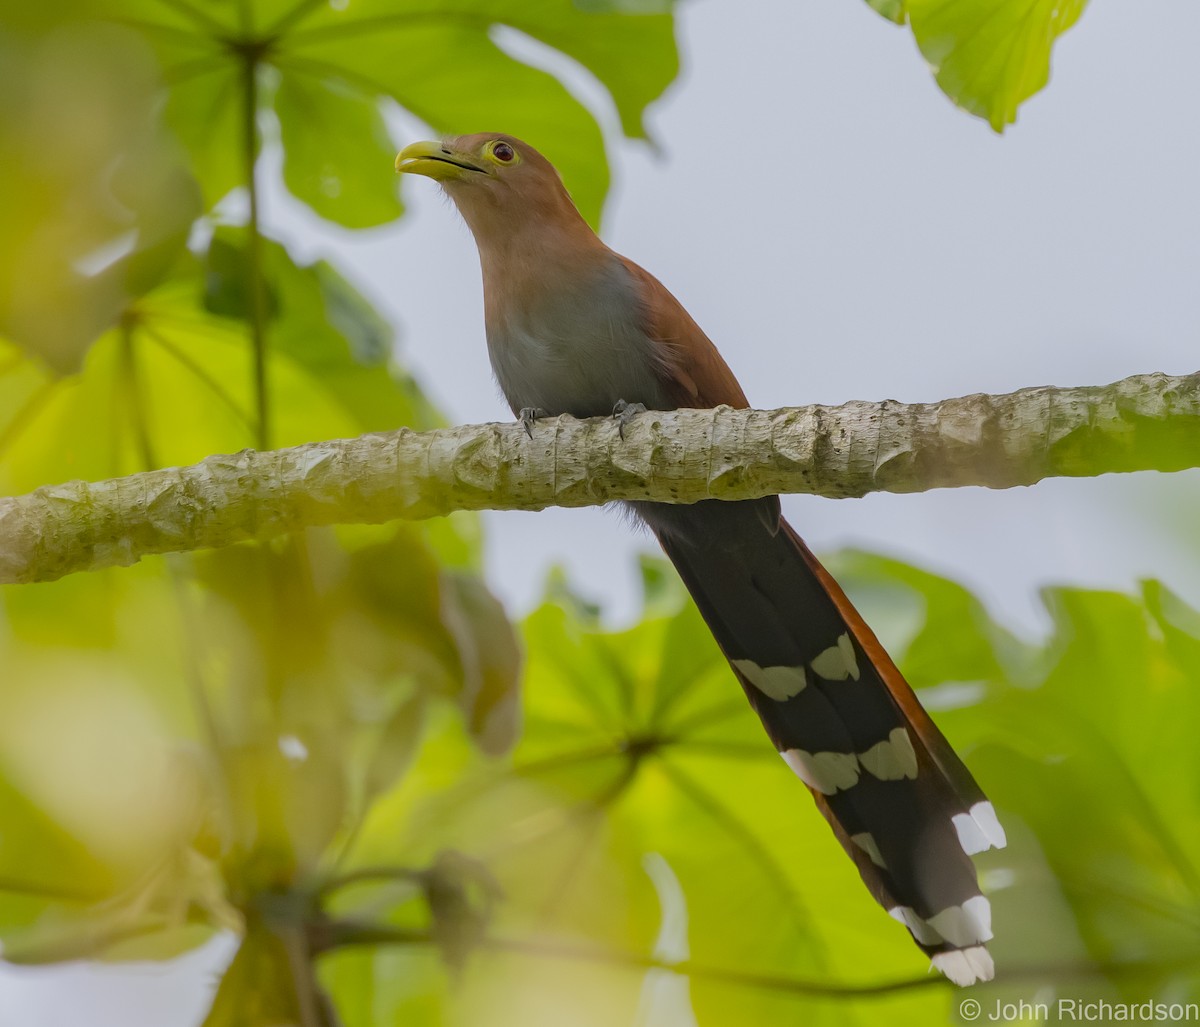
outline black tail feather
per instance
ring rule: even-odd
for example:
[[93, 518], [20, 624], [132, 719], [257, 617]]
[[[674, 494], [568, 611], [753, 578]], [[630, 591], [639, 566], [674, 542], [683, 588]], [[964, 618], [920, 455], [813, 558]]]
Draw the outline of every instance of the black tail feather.
[[990, 907], [980, 892], [970, 854], [1004, 844], [1003, 831], [983, 793], [845, 595], [779, 513], [776, 498], [740, 503], [704, 502], [688, 506], [636, 505], [635, 509], [655, 533], [698, 606], [778, 751], [808, 787], [876, 900], [908, 927], [918, 945], [958, 984], [991, 977], [991, 961], [982, 945], [991, 938]]

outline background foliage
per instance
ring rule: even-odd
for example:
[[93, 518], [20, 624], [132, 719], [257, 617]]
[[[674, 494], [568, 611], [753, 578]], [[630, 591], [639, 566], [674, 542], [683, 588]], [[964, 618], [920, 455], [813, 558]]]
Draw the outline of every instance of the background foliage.
[[[646, 562], [644, 618], [616, 633], [561, 579], [525, 623], [512, 625], [479, 576], [478, 522], [462, 515], [417, 527], [334, 531], [0, 592], [0, 938], [8, 961], [166, 959], [226, 930], [241, 938], [205, 1023], [219, 1025], [452, 1023], [734, 1024], [768, 1017], [833, 1022], [940, 1022], [957, 998], [925, 969], [902, 929], [880, 916], [795, 779], [783, 771], [669, 567]], [[612, 0], [451, 0], [445, 3], [281, 0], [75, 0], [3, 11], [0, 84], [19, 101], [0, 110], [0, 195], [7, 197], [0, 258], [0, 492], [195, 460], [210, 453], [439, 422], [416, 383], [394, 364], [394, 331], [333, 266], [299, 262], [257, 227], [261, 148], [281, 148], [284, 187], [328, 222], [359, 229], [401, 216], [381, 104], [398, 103], [441, 132], [492, 124], [539, 140], [594, 223], [609, 181], [600, 128], [557, 78], [510, 57], [491, 28], [504, 23], [581, 62], [606, 87], [627, 135], [642, 134], [642, 112], [678, 72], [669, 4]], [[1045, 595], [1054, 628], [1046, 640], [1016, 639], [955, 583], [875, 555], [846, 552], [833, 566], [1001, 809], [1011, 848], [980, 859], [996, 913], [997, 997], [1027, 997], [1040, 987], [1105, 998], [1195, 1000], [1197, 960], [1197, 736], [1200, 615], [1153, 581], [1136, 596], [1060, 589]], [[948, 96], [1001, 129], [1047, 77], [1050, 46], [1083, 5], [1002, 0], [872, 0], [872, 7], [910, 27]]]

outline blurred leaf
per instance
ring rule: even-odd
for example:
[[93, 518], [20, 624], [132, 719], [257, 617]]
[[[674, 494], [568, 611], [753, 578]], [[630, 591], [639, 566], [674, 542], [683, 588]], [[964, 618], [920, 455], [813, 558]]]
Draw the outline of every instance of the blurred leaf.
[[[817, 812], [777, 758], [693, 606], [676, 601], [668, 610], [663, 586], [655, 583], [656, 613], [633, 629], [608, 633], [569, 602], [545, 604], [524, 625], [527, 650], [525, 729], [508, 772], [487, 764], [443, 796], [429, 794], [403, 821], [374, 821], [358, 858], [378, 860], [387, 833], [400, 853], [453, 846], [481, 858], [504, 892], [495, 927], [501, 936], [529, 938], [549, 952], [578, 938], [603, 951], [648, 952], [658, 927], [654, 886], [641, 865], [646, 852], [659, 853], [669, 864], [687, 898], [690, 953], [698, 963], [758, 974], [794, 974], [798, 957], [809, 973], [853, 980], [865, 963], [879, 979], [913, 966], [913, 955], [903, 931], [888, 931]], [[463, 1023], [485, 1015], [489, 1023], [549, 1023], [566, 1014], [576, 1024], [628, 1022], [638, 1004], [639, 974], [612, 975], [600, 963], [575, 965], [529, 953], [519, 961], [489, 952], [475, 956], [456, 1007]], [[691, 992], [698, 1024], [720, 1024], [783, 1014], [796, 1000], [768, 992], [692, 981]], [[841, 1009], [806, 1006], [816, 1022], [847, 1022]], [[838, 906], [837, 923], [816, 917], [817, 901]], [[932, 994], [922, 1008], [941, 1009], [942, 1000]], [[662, 577], [662, 564], [646, 572], [652, 582]]]
[[211, 1009], [201, 1027], [338, 1027], [339, 1021], [317, 984], [311, 966], [305, 957], [302, 939], [296, 937], [290, 950], [287, 939], [263, 926], [255, 925], [245, 936], [230, 966], [222, 978]]
[[844, 550], [832, 556], [829, 566], [878, 631], [887, 624], [888, 609], [882, 609], [875, 616], [872, 609], [880, 599], [895, 617], [898, 606], [915, 601], [912, 613], [917, 614], [919, 627], [901, 628], [901, 637], [885, 638], [893, 654], [901, 657], [906, 676], [916, 688], [935, 683], [988, 681], [1010, 677], [1020, 680], [1034, 673], [1035, 653], [991, 618], [981, 601], [960, 584], [895, 559], [855, 550]]
[[117, 320], [128, 301], [156, 285], [166, 275], [185, 246], [191, 222], [200, 211], [198, 191], [168, 135], [157, 124], [153, 105], [158, 84], [153, 56], [135, 33], [116, 26], [68, 27], [26, 40], [0, 32], [0, 89], [8, 99], [0, 111], [0, 149], [7, 157], [0, 166], [0, 195], [7, 199], [0, 228], [0, 332], [59, 374], [76, 371], [88, 346]]
[[[382, 431], [405, 425], [420, 429], [439, 422], [413, 382], [392, 366], [393, 331], [363, 296], [326, 261], [299, 267], [277, 241], [262, 240], [263, 272], [272, 352], [289, 358], [312, 375], [314, 382], [355, 418], [359, 431]], [[206, 251], [204, 308], [223, 317], [249, 320], [248, 265], [245, 231], [237, 228], [219, 228]]]
[[439, 952], [431, 946], [419, 947], [393, 946], [365, 946], [335, 951], [323, 957], [319, 966], [321, 980], [333, 998], [342, 1024], [346, 1027], [384, 1027], [389, 1024], [438, 1025], [449, 1024], [450, 982]]
[[[165, 120], [187, 152], [190, 169], [201, 186], [205, 209], [210, 208], [236, 188], [245, 185], [247, 164], [241, 146], [244, 136], [244, 77], [237, 66], [218, 55], [197, 58], [194, 54], [187, 54], [169, 70], [173, 83], [167, 94], [165, 106]], [[261, 141], [256, 134], [253, 156], [257, 159]]]
[[[1194, 697], [1195, 655], [1200, 638], [1200, 616], [1155, 582], [1145, 585], [1146, 602], [1116, 593], [1055, 588], [1044, 595], [1055, 626], [1041, 653], [996, 628], [962, 588], [888, 560], [850, 553], [850, 592], [874, 582], [903, 581], [929, 600], [928, 616], [900, 666], [921, 683], [939, 686], [922, 692], [922, 698], [948, 698], [959, 684], [982, 678], [986, 688], [958, 695], [939, 717], [1010, 826], [1010, 849], [988, 858], [987, 865], [1001, 864], [1006, 887], [994, 896], [997, 964], [1060, 966], [1147, 961], [1148, 969], [1140, 976], [1092, 974], [1087, 983], [1111, 1000], [1195, 993], [1200, 957], [1194, 938], [1200, 918], [1200, 872], [1193, 855], [1200, 843], [1200, 766], [1193, 741], [1200, 729], [1200, 705]], [[929, 651], [918, 644], [940, 621], [940, 637], [948, 641], [943, 660], [909, 659]], [[1047, 968], [1044, 983], [1060, 980]], [[956, 632], [975, 640], [967, 646]]]
[[413, 693], [402, 700], [383, 725], [365, 773], [364, 790], [367, 796], [373, 797], [385, 791], [405, 774], [416, 757], [422, 736], [428, 699], [427, 694], [414, 689]]
[[1166, 647], [1173, 660], [1184, 669], [1190, 680], [1200, 680], [1200, 614], [1158, 581], [1143, 582], [1143, 597], [1148, 611], [1163, 634]]
[[897, 24], [904, 24], [907, 19], [907, 0], [866, 0], [869, 6], [885, 18]]
[[[279, 119], [286, 186], [319, 215], [356, 229], [382, 223], [400, 214], [387, 132], [376, 108], [380, 100], [393, 99], [438, 132], [461, 133], [487, 126], [525, 136], [555, 162], [585, 216], [595, 225], [609, 181], [602, 136], [593, 116], [556, 77], [509, 56], [492, 38], [495, 27], [506, 26], [552, 47], [585, 66], [609, 92], [627, 135], [641, 137], [644, 107], [658, 97], [679, 71], [671, 16], [663, 3], [578, 6], [570, 0], [457, 0], [433, 5], [419, 0], [351, 0], [336, 4], [248, 0], [236, 14], [231, 6], [178, 10], [146, 0], [96, 0], [95, 8], [141, 29], [156, 48], [171, 84], [166, 117], [187, 148], [209, 207], [246, 179], [246, 103], [251, 94], [247, 60], [278, 73], [278, 92], [274, 76], [258, 76], [253, 90], [259, 109], [273, 104]], [[256, 125], [254, 154], [261, 143]]]
[[[186, 263], [178, 274], [135, 304], [121, 328], [107, 333], [91, 348], [81, 374], [53, 382], [35, 373], [23, 374], [15, 408], [0, 411], [0, 491], [19, 493], [42, 485], [80, 477], [98, 479], [131, 473], [148, 467], [194, 463], [215, 452], [234, 452], [254, 442], [251, 356], [241, 326], [200, 310], [196, 301], [203, 286], [196, 269]], [[275, 441], [281, 445], [357, 434], [357, 420], [324, 392], [323, 383], [278, 351], [269, 358], [270, 383], [277, 406]]]
[[1045, 86], [1049, 77], [1051, 51], [1056, 39], [1078, 20], [1088, 0], [907, 0], [907, 9], [916, 41], [946, 95], [964, 110], [986, 119], [997, 133], [1016, 120], [1018, 106]]
[[[453, 697], [463, 712], [468, 728], [484, 751], [497, 754], [512, 746], [519, 721], [518, 690], [520, 659], [514, 632], [500, 604], [476, 577], [451, 571], [440, 572], [427, 550], [414, 551], [415, 537], [409, 529], [396, 531], [391, 544], [366, 547], [353, 556], [349, 579], [357, 596], [351, 600], [357, 612], [366, 616], [378, 631], [403, 641], [402, 658], [393, 665], [393, 673], [406, 672], [425, 688]], [[359, 653], [371, 651], [361, 640], [355, 646]], [[368, 622], [361, 618], [355, 622], [361, 626]]]
[[500, 891], [499, 886], [483, 864], [459, 852], [447, 850], [438, 854], [432, 866], [425, 872], [423, 886], [432, 921], [432, 935], [451, 973], [461, 971], [470, 952], [483, 941]]
[[[69, 620], [43, 639], [28, 630], [29, 607], [11, 601], [7, 611], [12, 633], [8, 645], [0, 647], [6, 677], [0, 695], [0, 798], [5, 830], [0, 833], [0, 934], [6, 959], [16, 962], [45, 962], [84, 958], [165, 958], [204, 940], [208, 931], [192, 924], [196, 912], [209, 924], [228, 926], [230, 916], [215, 882], [214, 851], [216, 788], [206, 759], [192, 744], [172, 740], [166, 731], [170, 704], [159, 679], [154, 690], [133, 679], [142, 670], [95, 646], [94, 627], [77, 631]], [[70, 616], [88, 604], [60, 589], [56, 614]], [[141, 582], [123, 582], [124, 599], [146, 594], [146, 575]], [[96, 589], [83, 589], [94, 605]]]
[[[203, 270], [191, 257], [180, 261], [173, 276], [129, 307], [119, 328], [104, 335], [90, 351], [81, 374], [64, 379], [53, 378], [32, 361], [7, 356], [0, 342], [0, 492], [15, 494], [62, 480], [112, 477], [148, 467], [189, 464], [217, 452], [234, 452], [254, 442], [252, 360], [243, 326], [245, 257], [239, 230], [219, 230], [208, 249]], [[268, 375], [274, 402], [274, 441], [280, 446], [408, 426], [424, 429], [441, 421], [413, 380], [391, 364], [391, 329], [352, 286], [325, 262], [298, 268], [277, 243], [264, 241], [270, 336]], [[470, 517], [429, 526], [427, 533], [457, 536], [471, 554], [477, 546], [460, 533], [476, 534]]]
[[[245, 231], [238, 229], [224, 229], [214, 234], [204, 254], [204, 282], [203, 305], [208, 312], [224, 317], [248, 321], [251, 315], [250, 262], [245, 241]], [[264, 312], [268, 318], [277, 318], [279, 303], [274, 282], [264, 281]]]
[[[526, 622], [526, 729], [507, 772], [485, 763], [455, 777], [429, 777], [443, 740], [434, 734], [397, 804], [386, 802], [363, 835], [362, 860], [453, 846], [482, 859], [504, 891], [495, 915], [497, 935], [521, 940], [515, 953], [479, 952], [454, 1003], [453, 1022], [552, 1023], [567, 1015], [577, 1024], [633, 1022], [636, 1008], [659, 1010], [657, 1024], [692, 1016], [700, 1026], [797, 1015], [820, 1022], [942, 1022], [954, 997], [938, 988], [861, 1002], [774, 992], [755, 985], [764, 977], [879, 982], [921, 973], [923, 962], [903, 933], [884, 921], [816, 812], [778, 762], [691, 603], [668, 608], [661, 566], [644, 570], [655, 612], [631, 630], [607, 632], [560, 587]], [[1200, 730], [1189, 662], [1200, 639], [1200, 615], [1158, 586], [1147, 585], [1148, 606], [1130, 597], [1073, 589], [1048, 594], [1056, 630], [1043, 648], [1019, 640], [995, 623], [977, 599], [956, 583], [889, 559], [851, 552], [835, 559], [856, 599], [875, 614], [891, 608], [895, 650], [996, 803], [1009, 830], [1010, 849], [978, 858], [995, 909], [997, 962], [1017, 979], [988, 986], [983, 1003], [1024, 996], [1034, 984], [1071, 988], [1070, 995], [1128, 1001], [1192, 996], [1200, 971], [1198, 883], [1193, 854], [1200, 845], [1200, 765], [1191, 741]], [[698, 965], [746, 977], [738, 987], [697, 972], [673, 997], [672, 1013], [647, 1005], [651, 979], [607, 970], [607, 960], [652, 950], [655, 899], [642, 862], [654, 853], [668, 865], [686, 904], [688, 956]], [[597, 952], [596, 960], [553, 958], [579, 947]], [[1109, 969], [1142, 960], [1142, 973]]]
[[323, 217], [351, 228], [366, 228], [396, 219], [402, 213], [396, 176], [392, 167], [395, 150], [375, 101], [336, 80], [313, 80], [295, 73], [284, 73], [274, 99], [285, 156], [283, 175], [289, 191]]
[[521, 660], [516, 638], [502, 606], [479, 579], [470, 575], [449, 573], [443, 577], [443, 619], [456, 640], [462, 668], [461, 703], [469, 728], [485, 752], [496, 755], [506, 752], [516, 741], [520, 720], [518, 684]]
[[604, 12], [649, 15], [670, 13], [674, 8], [675, 0], [573, 0], [574, 5], [581, 10], [587, 12]]

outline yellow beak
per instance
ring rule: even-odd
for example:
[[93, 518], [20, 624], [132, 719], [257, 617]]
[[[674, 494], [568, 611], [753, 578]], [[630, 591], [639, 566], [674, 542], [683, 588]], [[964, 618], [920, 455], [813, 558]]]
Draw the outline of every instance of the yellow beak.
[[473, 174], [487, 174], [486, 169], [475, 164], [469, 155], [457, 152], [437, 141], [421, 141], [405, 147], [396, 157], [395, 166], [396, 173], [413, 173], [439, 180], [466, 178]]

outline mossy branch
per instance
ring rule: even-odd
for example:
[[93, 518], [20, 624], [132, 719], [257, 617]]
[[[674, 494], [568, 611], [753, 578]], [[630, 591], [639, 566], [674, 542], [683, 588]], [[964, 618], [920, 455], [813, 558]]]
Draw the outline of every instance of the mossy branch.
[[926, 404], [854, 401], [837, 407], [813, 406], [766, 411], [721, 409], [642, 413], [627, 426], [623, 441], [612, 419], [577, 420], [568, 416], [537, 422], [530, 439], [517, 423], [464, 426], [423, 433], [402, 430], [270, 451], [213, 456], [191, 467], [164, 469], [96, 483], [71, 482], [0, 500], [0, 583], [48, 581], [73, 572], [134, 563], [144, 555], [218, 547], [319, 525], [433, 517], [458, 510], [513, 509], [597, 505], [620, 499], [689, 502], [707, 498], [733, 500], [787, 492], [854, 498], [874, 491], [909, 492], [968, 485], [1002, 488], [1032, 484], [1044, 478], [1145, 470], [1171, 471], [1200, 466], [1200, 379], [1200, 373], [1185, 376], [1137, 375], [1104, 387], [1030, 388], [1001, 396], [975, 395]]

